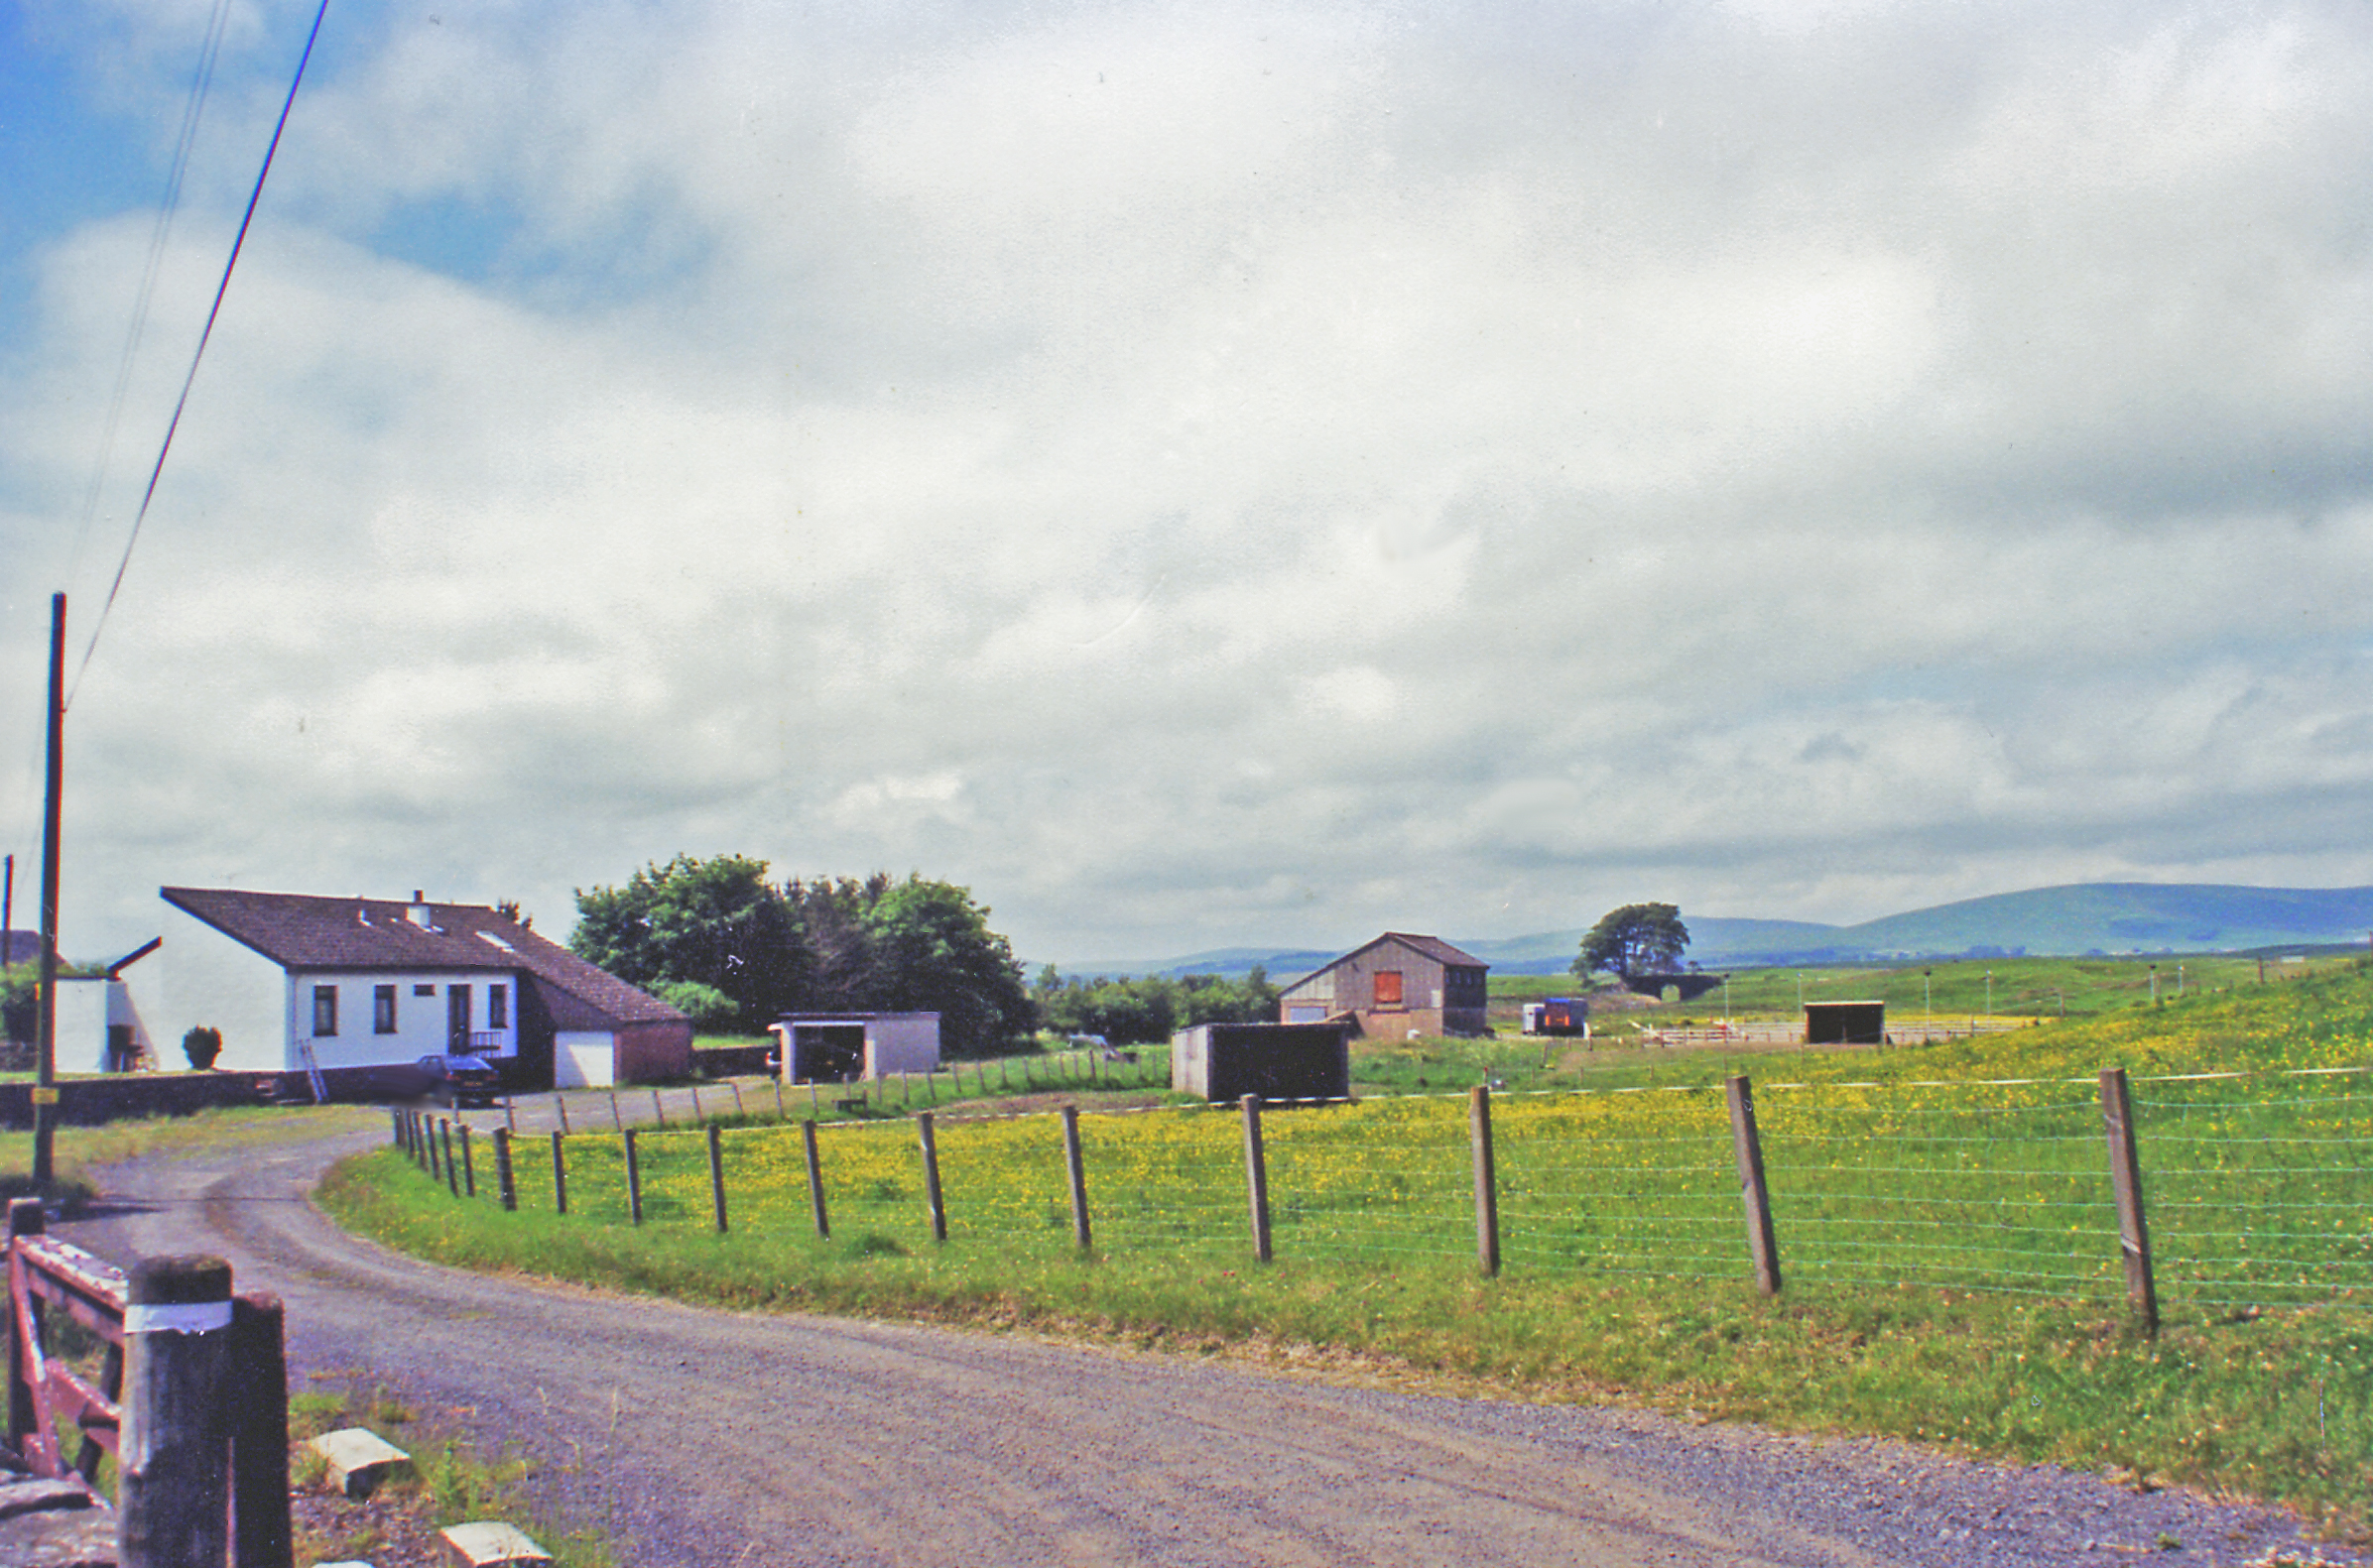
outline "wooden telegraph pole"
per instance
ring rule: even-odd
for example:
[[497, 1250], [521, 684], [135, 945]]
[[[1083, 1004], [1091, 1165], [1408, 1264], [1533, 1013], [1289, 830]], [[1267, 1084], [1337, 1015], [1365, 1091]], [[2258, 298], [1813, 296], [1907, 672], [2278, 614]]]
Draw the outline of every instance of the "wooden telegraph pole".
[[42, 893], [42, 942], [37, 1048], [37, 1084], [33, 1092], [34, 1130], [33, 1180], [44, 1187], [53, 1179], [57, 1103], [55, 1049], [62, 801], [63, 693], [62, 674], [66, 599], [63, 592], [53, 594], [48, 703], [44, 861]]

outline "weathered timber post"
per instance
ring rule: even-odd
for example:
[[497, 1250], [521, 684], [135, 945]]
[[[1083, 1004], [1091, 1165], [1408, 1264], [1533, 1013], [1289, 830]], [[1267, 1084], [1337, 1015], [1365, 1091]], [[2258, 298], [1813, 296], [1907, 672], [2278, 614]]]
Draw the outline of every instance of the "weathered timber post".
[[707, 1159], [711, 1190], [714, 1225], [717, 1232], [722, 1235], [728, 1231], [727, 1209], [721, 1150], [721, 1131], [715, 1123], [708, 1123], [706, 1130]]
[[567, 1193], [565, 1160], [563, 1143], [565, 1134], [556, 1129], [551, 1135], [551, 1149], [556, 1208], [556, 1213], [564, 1217], [567, 1213]]
[[[8, 1313], [8, 1433], [11, 1444], [26, 1458], [33, 1458], [32, 1449], [45, 1441], [55, 1441], [39, 1431], [29, 1376], [30, 1347], [26, 1342], [25, 1323]], [[16, 1238], [43, 1235], [46, 1231], [46, 1216], [39, 1198], [23, 1197], [9, 1201], [7, 1216], [7, 1235], [12, 1245]], [[42, 1331], [44, 1304], [37, 1298], [28, 1298], [26, 1305], [31, 1318], [31, 1332], [38, 1336]]]
[[643, 1208], [640, 1187], [636, 1130], [628, 1129], [622, 1133], [624, 1162], [631, 1223], [639, 1226], [643, 1219]]
[[460, 1128], [464, 1196], [475, 1198], [474, 1160], [472, 1138], [472, 1128], [465, 1122]]
[[624, 1129], [616, 1091], [614, 1087], [610, 1087], [607, 1091], [609, 1103], [613, 1114], [614, 1131], [623, 1133]]
[[391, 1107], [392, 1143], [395, 1146], [402, 1147], [405, 1138], [403, 1120], [403, 1110], [399, 1107]]
[[1092, 1243], [1077, 1107], [1066, 1105], [1062, 1110], [1062, 1132], [1075, 1244], [1083, 1251], [1091, 1249]]
[[2151, 1253], [2145, 1214], [2137, 1141], [2126, 1071], [2121, 1067], [2101, 1069], [2099, 1083], [2119, 1225], [2121, 1250], [2130, 1306], [2151, 1336], [2158, 1334], [2159, 1317]]
[[118, 1466], [118, 1561], [122, 1568], [208, 1568], [224, 1562], [228, 1539], [228, 1421], [225, 1396], [232, 1342], [231, 1266], [219, 1257], [176, 1257], [145, 1259], [129, 1271], [125, 1323], [127, 1363]]
[[654, 1109], [656, 1125], [664, 1129], [667, 1125], [659, 1089], [655, 1086], [650, 1090]]
[[1749, 1078], [1735, 1074], [1727, 1080], [1726, 1089], [1748, 1237], [1759, 1291], [1766, 1295], [1778, 1295], [1783, 1285]]
[[702, 1122], [704, 1118], [699, 1099], [697, 1083], [693, 1083], [689, 1089], [692, 1111], [692, 1119], [695, 1124]]
[[1251, 1225], [1256, 1259], [1265, 1265], [1273, 1260], [1272, 1234], [1265, 1155], [1261, 1129], [1260, 1096], [1247, 1093], [1241, 1100]]
[[567, 1110], [564, 1097], [556, 1092], [553, 1098], [559, 1124], [559, 1130], [565, 1135], [570, 1131]]
[[774, 1095], [776, 1102], [779, 1122], [789, 1120], [783, 1097], [783, 1082], [781, 1076], [776, 1075], [773, 1082]]
[[516, 1136], [515, 1102], [512, 1096], [506, 1094], [504, 1098], [504, 1107], [506, 1122], [506, 1130]]
[[1478, 1263], [1485, 1276], [1496, 1276], [1501, 1269], [1500, 1241], [1496, 1197], [1496, 1175], [1488, 1085], [1475, 1085], [1470, 1094], [1470, 1127]]
[[814, 1228], [818, 1238], [828, 1238], [830, 1234], [822, 1178], [815, 1121], [803, 1121], [803, 1141]]
[[947, 1236], [945, 1211], [937, 1158], [934, 1114], [927, 1111], [918, 1115], [919, 1138], [925, 1168], [926, 1191], [934, 1242], [944, 1243]]
[[293, 1568], [293, 1539], [289, 1480], [289, 1442], [284, 1308], [277, 1294], [240, 1295], [232, 1302], [230, 1470], [232, 1561], [239, 1568]]
[[459, 1196], [459, 1177], [454, 1158], [451, 1128], [449, 1124], [442, 1128], [442, 1158], [446, 1183], [450, 1194]]
[[426, 1130], [424, 1165], [434, 1182], [441, 1178], [437, 1152], [437, 1131], [442, 1119], [431, 1118]]
[[517, 1197], [511, 1147], [511, 1134], [509, 1128], [497, 1128], [492, 1131], [498, 1194], [501, 1206], [505, 1211], [516, 1211]]
[[733, 1095], [736, 1107], [736, 1115], [743, 1118], [747, 1117], [746, 1106], [737, 1081], [728, 1078], [727, 1085]]

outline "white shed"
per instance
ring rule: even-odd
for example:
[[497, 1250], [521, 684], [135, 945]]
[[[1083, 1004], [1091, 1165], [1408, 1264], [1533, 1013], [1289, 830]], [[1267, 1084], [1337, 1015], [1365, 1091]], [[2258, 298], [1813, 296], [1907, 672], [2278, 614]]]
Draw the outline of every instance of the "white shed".
[[785, 1082], [836, 1082], [884, 1078], [903, 1072], [930, 1073], [939, 1065], [939, 1015], [935, 1012], [895, 1013], [800, 1013], [785, 1016], [770, 1027], [779, 1041], [780, 1072]]

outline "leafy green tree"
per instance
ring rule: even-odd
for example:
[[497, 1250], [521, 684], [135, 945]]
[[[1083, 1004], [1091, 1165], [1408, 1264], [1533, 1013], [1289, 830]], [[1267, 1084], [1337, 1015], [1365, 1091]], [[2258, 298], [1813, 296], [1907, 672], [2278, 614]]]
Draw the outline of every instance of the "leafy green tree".
[[807, 987], [809, 963], [799, 926], [783, 894], [766, 882], [767, 862], [733, 854], [707, 860], [680, 855], [665, 866], [649, 865], [621, 888], [601, 887], [576, 892], [578, 918], [568, 945], [580, 956], [628, 982], [655, 992], [670, 985], [697, 985], [731, 1000], [733, 1024], [755, 1031], [794, 1005]]
[[1582, 979], [1597, 971], [1609, 971], [1627, 980], [1637, 975], [1675, 971], [1690, 939], [1675, 904], [1643, 903], [1623, 905], [1603, 915], [1584, 937], [1570, 972]]
[[937, 1011], [943, 1051], [954, 1056], [977, 1056], [998, 1053], [1033, 1028], [1038, 1013], [1007, 939], [987, 927], [988, 908], [974, 903], [965, 888], [912, 876], [886, 888], [858, 921], [866, 937], [874, 1007], [887, 1011]]

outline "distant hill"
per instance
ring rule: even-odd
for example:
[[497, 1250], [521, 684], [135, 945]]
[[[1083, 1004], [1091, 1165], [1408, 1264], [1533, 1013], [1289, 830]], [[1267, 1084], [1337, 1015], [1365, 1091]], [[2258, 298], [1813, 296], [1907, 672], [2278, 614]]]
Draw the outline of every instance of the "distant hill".
[[[1706, 969], [1863, 961], [1896, 958], [2200, 952], [2366, 942], [2373, 929], [2373, 888], [2311, 889], [2120, 883], [2071, 885], [1964, 900], [1849, 925], [1683, 914], [1693, 938], [1686, 957]], [[1065, 975], [1242, 975], [1259, 963], [1274, 982], [1296, 979], [1335, 957], [1339, 950], [1230, 947], [1173, 958], [1060, 966]], [[1448, 938], [1504, 974], [1557, 974], [1569, 967], [1587, 927], [1503, 938]]]

